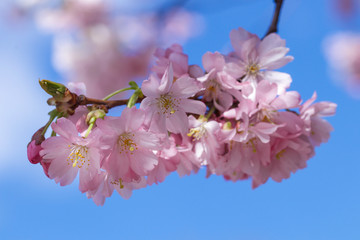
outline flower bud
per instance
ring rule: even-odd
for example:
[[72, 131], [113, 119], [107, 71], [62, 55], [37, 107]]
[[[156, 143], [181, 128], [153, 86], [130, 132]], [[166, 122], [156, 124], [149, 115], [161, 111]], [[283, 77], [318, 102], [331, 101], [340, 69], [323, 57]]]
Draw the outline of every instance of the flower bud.
[[47, 93], [55, 98], [55, 100], [59, 100], [64, 99], [67, 88], [62, 84], [58, 83], [48, 80], [39, 80], [39, 83], [40, 85]]
[[29, 159], [30, 163], [35, 164], [39, 163], [42, 159], [39, 153], [42, 149], [41, 145], [36, 145], [36, 141], [34, 140], [30, 142], [27, 147], [27, 151], [28, 161]]
[[91, 124], [92, 119], [93, 119], [97, 120], [95, 119], [101, 118], [103, 119], [106, 115], [105, 111], [101, 109], [98, 109], [94, 110], [88, 113], [86, 118], [86, 122], [89, 124]]
[[33, 134], [31, 141], [27, 146], [27, 153], [28, 159], [32, 164], [36, 164], [40, 162], [42, 159], [39, 154], [39, 153], [42, 148], [41, 149], [41, 144], [45, 139], [45, 138], [42, 133], [44, 129], [44, 127], [42, 127]]
[[226, 130], [231, 130], [232, 129], [232, 125], [231, 122], [226, 122], [225, 124], [224, 122], [223, 129]]

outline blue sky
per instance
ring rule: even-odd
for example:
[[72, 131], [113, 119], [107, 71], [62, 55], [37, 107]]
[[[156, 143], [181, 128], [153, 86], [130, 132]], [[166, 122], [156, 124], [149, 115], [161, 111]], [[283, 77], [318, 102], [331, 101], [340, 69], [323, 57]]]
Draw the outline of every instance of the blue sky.
[[[336, 116], [328, 119], [335, 129], [329, 142], [316, 149], [316, 156], [309, 160], [307, 168], [299, 171], [281, 183], [271, 181], [253, 191], [250, 181], [228, 182], [217, 176], [205, 179], [205, 170], [201, 170], [199, 174], [181, 178], [174, 173], [162, 184], [135, 191], [128, 201], [115, 194], [102, 207], [98, 207], [77, 190], [77, 184], [61, 187], [45, 177], [40, 166], [29, 164], [26, 155], [26, 146], [33, 132], [47, 120], [47, 113], [50, 109], [46, 104], [47, 95], [38, 87], [37, 78], [61, 80], [61, 76], [56, 73], [51, 64], [51, 36], [39, 32], [31, 22], [13, 26], [3, 20], [0, 23], [0, 59], [1, 89], [0, 100], [2, 104], [0, 123], [0, 240], [63, 239], [179, 239], [302, 240], [333, 240], [338, 239], [355, 240], [360, 239], [360, 187], [359, 172], [360, 166], [358, 141], [360, 134], [360, 120], [359, 101], [352, 98], [332, 81], [323, 55], [322, 42], [325, 36], [340, 30], [360, 30], [358, 19], [348, 25], [335, 17], [329, 0], [309, 1], [285, 1], [278, 32], [285, 39], [295, 60], [281, 70], [292, 74], [293, 82], [290, 90], [298, 90], [305, 100], [311, 96], [314, 90], [318, 92], [318, 101], [331, 101], [339, 104]], [[206, 27], [202, 35], [189, 41], [183, 49], [189, 55], [190, 63], [201, 64], [201, 57], [207, 51], [229, 52], [230, 48], [229, 31], [240, 26], [262, 36], [269, 25], [274, 6], [271, 0], [230, 0], [221, 5], [218, 1], [190, 0], [186, 6], [199, 12], [204, 16]]]

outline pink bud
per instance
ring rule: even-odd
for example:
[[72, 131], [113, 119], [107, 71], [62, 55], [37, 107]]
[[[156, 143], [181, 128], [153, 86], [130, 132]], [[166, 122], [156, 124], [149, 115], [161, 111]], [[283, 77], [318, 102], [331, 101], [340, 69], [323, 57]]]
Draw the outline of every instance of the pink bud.
[[28, 159], [32, 164], [36, 164], [40, 162], [42, 159], [40, 155], [39, 154], [40, 150], [42, 150], [42, 149], [41, 145], [36, 145], [36, 141], [34, 140], [33, 140], [28, 144], [27, 149], [27, 153]]

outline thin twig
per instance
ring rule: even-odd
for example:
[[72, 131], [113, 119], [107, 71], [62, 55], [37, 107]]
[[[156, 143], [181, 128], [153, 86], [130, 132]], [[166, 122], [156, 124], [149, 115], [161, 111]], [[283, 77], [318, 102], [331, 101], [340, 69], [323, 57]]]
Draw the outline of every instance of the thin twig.
[[266, 36], [272, 33], [276, 33], [278, 31], [278, 27], [279, 17], [282, 5], [284, 0], [274, 0], [274, 1], [276, 5], [272, 21], [266, 34], [264, 35]]

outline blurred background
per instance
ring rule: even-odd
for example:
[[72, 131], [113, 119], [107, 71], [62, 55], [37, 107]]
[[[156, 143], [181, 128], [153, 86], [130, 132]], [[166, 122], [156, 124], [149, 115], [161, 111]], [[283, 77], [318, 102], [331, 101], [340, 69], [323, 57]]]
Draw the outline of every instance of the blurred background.
[[163, 183], [135, 191], [128, 201], [115, 194], [100, 208], [78, 191], [77, 183], [62, 188], [45, 176], [40, 165], [32, 165], [27, 161], [26, 146], [33, 133], [48, 120], [47, 114], [51, 109], [46, 103], [48, 96], [38, 85], [38, 78], [62, 82], [81, 81], [86, 83], [89, 96], [102, 97], [114, 90], [126, 85], [129, 79], [145, 80], [152, 62], [152, 55], [156, 47], [167, 48], [173, 43], [183, 44], [184, 52], [189, 55], [189, 64], [201, 64], [202, 55], [208, 51], [231, 52], [230, 30], [241, 27], [262, 37], [270, 24], [275, 4], [270, 0], [118, 0], [66, 0], [62, 1], [32, 0], [13, 1], [3, 0], [0, 4], [0, 65], [1, 89], [0, 100], [2, 107], [0, 121], [0, 239], [139, 239], [228, 239], [255, 240], [360, 239], [360, 186], [359, 173], [360, 165], [358, 141], [360, 134], [359, 88], [360, 78], [360, 3], [356, 0], [284, 1], [279, 24], [279, 35], [285, 39], [295, 60], [281, 70], [292, 75], [293, 81], [291, 89], [299, 92], [306, 101], [316, 90], [319, 101], [331, 101], [339, 104], [336, 116], [327, 119], [335, 129], [328, 143], [317, 148], [315, 157], [308, 161], [308, 166], [280, 184], [271, 181], [252, 191], [250, 181], [229, 182], [218, 176], [205, 177], [205, 168], [199, 174], [181, 178], [174, 172]]

